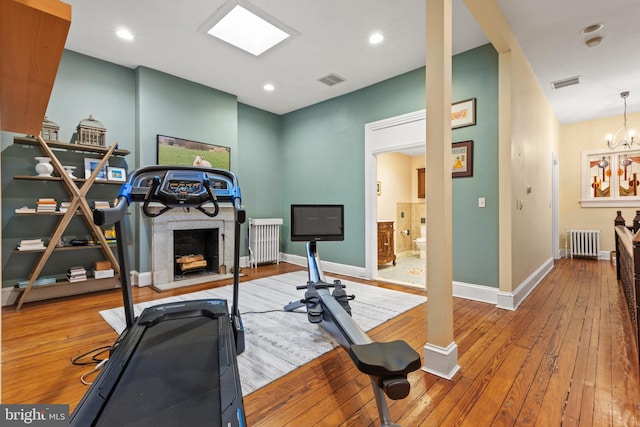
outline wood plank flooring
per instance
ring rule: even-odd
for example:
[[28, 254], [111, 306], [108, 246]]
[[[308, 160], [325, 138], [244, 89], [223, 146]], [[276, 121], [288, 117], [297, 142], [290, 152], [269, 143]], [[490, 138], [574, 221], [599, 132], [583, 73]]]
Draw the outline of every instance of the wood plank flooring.
[[[406, 399], [390, 402], [391, 417], [402, 426], [636, 426], [640, 424], [640, 379], [637, 350], [623, 295], [616, 280], [614, 268], [606, 261], [560, 259], [550, 273], [515, 312], [498, 309], [489, 304], [454, 298], [454, 330], [461, 369], [451, 382], [419, 370], [409, 375], [413, 390]], [[45, 302], [26, 304], [20, 313], [6, 307], [2, 314], [2, 403], [69, 403], [73, 409], [86, 391], [79, 378], [89, 368], [72, 365], [70, 359], [96, 347], [112, 344], [117, 336], [98, 314], [99, 310], [122, 305], [118, 290]], [[246, 397], [245, 402], [248, 426], [378, 426], [377, 411], [368, 376], [359, 373], [344, 350], [337, 348]], [[427, 306], [423, 304], [376, 328], [370, 335], [380, 341], [403, 339], [420, 353], [427, 340]], [[133, 289], [136, 302], [200, 290], [229, 283], [219, 282], [159, 294], [147, 288]], [[282, 264], [246, 270], [242, 281], [299, 270], [297, 266]], [[374, 281], [379, 286], [424, 295], [422, 290]]]

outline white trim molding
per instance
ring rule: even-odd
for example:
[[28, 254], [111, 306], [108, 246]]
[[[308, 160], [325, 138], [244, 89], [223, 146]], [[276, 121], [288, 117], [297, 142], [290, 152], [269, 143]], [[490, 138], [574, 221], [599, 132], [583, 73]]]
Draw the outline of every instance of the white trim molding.
[[[327, 272], [331, 273], [340, 274], [351, 277], [360, 278], [366, 278], [364, 268], [348, 265], [320, 260], [320, 266], [323, 272]], [[307, 266], [307, 257], [291, 254], [281, 253], [281, 261], [305, 267]]]
[[458, 364], [458, 348], [456, 342], [451, 342], [447, 348], [443, 348], [429, 343], [425, 344], [424, 349], [424, 365], [422, 369], [427, 372], [449, 380], [453, 378], [460, 368]]
[[553, 269], [554, 265], [553, 256], [545, 262], [534, 272], [513, 292], [508, 292], [498, 291], [497, 296], [497, 307], [500, 308], [514, 311], [537, 286], [546, 275]]
[[456, 297], [465, 299], [493, 304], [497, 304], [498, 298], [498, 288], [482, 285], [453, 281], [453, 296]]

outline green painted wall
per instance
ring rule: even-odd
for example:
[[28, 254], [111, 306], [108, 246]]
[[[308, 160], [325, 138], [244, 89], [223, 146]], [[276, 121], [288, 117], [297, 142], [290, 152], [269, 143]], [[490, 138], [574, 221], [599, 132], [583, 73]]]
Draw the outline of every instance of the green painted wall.
[[[74, 137], [78, 123], [90, 115], [101, 121], [107, 129], [107, 144], [119, 143], [119, 147], [133, 151], [135, 147], [135, 78], [133, 70], [95, 59], [70, 51], [64, 51], [46, 114], [49, 119], [54, 121], [60, 126], [59, 141], [70, 142]], [[2, 248], [2, 274], [3, 286], [13, 286], [18, 279], [25, 279], [39, 258], [39, 254], [13, 253], [14, 249], [22, 238], [48, 238], [61, 217], [49, 216], [14, 216], [15, 208], [26, 206], [34, 207], [38, 197], [53, 197], [59, 201], [68, 200], [69, 195], [61, 184], [56, 182], [13, 180], [14, 175], [35, 175], [33, 157], [43, 155], [37, 147], [13, 145], [13, 137], [25, 135], [2, 132], [2, 225], [3, 229]], [[102, 256], [98, 250], [56, 252], [45, 267], [43, 275], [64, 274], [69, 267], [80, 264], [89, 267], [94, 260]], [[64, 165], [73, 165], [77, 167], [76, 176], [84, 178], [83, 159], [91, 154], [59, 151], [58, 155]], [[95, 184], [89, 192], [87, 200], [109, 200], [118, 192], [118, 186]], [[63, 237], [68, 240], [74, 237], [84, 238], [88, 231], [82, 220], [78, 218], [73, 220]], [[132, 162], [133, 154], [123, 158], [113, 157], [109, 165], [125, 167]]]
[[281, 192], [279, 185], [282, 166], [280, 159], [280, 137], [281, 121], [280, 116], [243, 104], [238, 104], [238, 123], [239, 157], [241, 161], [238, 167], [238, 177], [242, 193], [242, 198], [248, 217], [255, 218], [281, 217]]
[[[238, 103], [235, 96], [143, 67], [133, 70], [65, 50], [47, 113], [48, 117], [61, 125], [61, 140], [68, 142], [80, 120], [92, 114], [106, 125], [108, 142], [118, 141], [121, 147], [133, 151], [126, 159], [130, 169], [156, 163], [156, 134], [163, 134], [197, 140], [231, 147], [232, 169], [238, 176], [248, 217], [284, 217], [282, 252], [304, 255], [304, 245], [290, 243], [288, 226], [289, 206], [293, 203], [344, 203], [346, 208], [346, 238], [344, 242], [324, 243], [320, 249], [323, 260], [364, 267], [364, 124], [425, 108], [425, 69], [419, 69], [340, 97], [280, 116]], [[454, 130], [454, 141], [473, 139], [475, 144], [474, 177], [454, 180], [454, 280], [497, 286], [497, 53], [488, 45], [453, 57], [453, 99], [458, 100], [477, 97], [477, 126]], [[6, 232], [16, 204], [22, 203], [21, 190], [8, 188], [15, 170], [8, 167], [8, 161], [21, 168], [32, 167], [32, 152], [17, 160], [21, 152], [12, 146], [13, 134], [3, 133], [2, 179], [3, 193], [3, 268], [12, 258], [6, 255], [15, 245]], [[140, 272], [149, 270], [148, 220], [132, 215], [131, 237], [139, 247], [132, 247], [132, 253], [140, 254], [131, 265]], [[466, 214], [481, 195], [487, 198], [487, 208], [471, 218]], [[243, 228], [243, 256], [246, 252], [246, 224]], [[9, 148], [19, 152], [9, 156]], [[7, 204], [7, 197], [17, 198]]]
[[[136, 167], [156, 164], [156, 138], [159, 134], [230, 147], [231, 151], [231, 170], [237, 172], [239, 161], [237, 123], [237, 98], [232, 95], [144, 67], [139, 67], [136, 71], [136, 109], [137, 157], [139, 161]], [[135, 219], [136, 241], [140, 247], [135, 252], [140, 256], [135, 263], [140, 271], [149, 271], [151, 267], [151, 236], [150, 232], [151, 220], [139, 214]]]
[[281, 161], [283, 166], [281, 179], [282, 197], [282, 210], [285, 223], [283, 230], [283, 252], [305, 256], [305, 244], [291, 242], [289, 229], [290, 205], [297, 203], [332, 203], [345, 205], [345, 240], [341, 242], [323, 242], [318, 249], [323, 260], [361, 267], [365, 265], [364, 230], [364, 127], [366, 123], [406, 113], [424, 108], [425, 96], [424, 69], [419, 69], [351, 93], [288, 114], [283, 116]]
[[[453, 198], [453, 280], [463, 282], [498, 287], [498, 106], [498, 54], [491, 45], [486, 45], [453, 57], [452, 70], [453, 85], [452, 90], [452, 100], [457, 101], [476, 97], [476, 125], [453, 130], [453, 142], [474, 140], [474, 154], [473, 177], [454, 179], [452, 188]], [[478, 197], [486, 197], [486, 208], [478, 208]]]
[[[289, 241], [289, 205], [296, 203], [337, 203], [345, 205], [345, 242], [324, 242], [319, 248], [322, 260], [361, 267], [365, 266], [364, 133], [366, 123], [418, 110], [425, 108], [425, 70], [421, 68], [352, 93], [284, 115], [282, 127], [282, 211], [285, 219], [283, 252], [304, 255], [304, 244]], [[454, 280], [498, 287], [497, 255], [498, 251], [497, 228], [497, 150], [498, 56], [492, 46], [487, 45], [453, 57], [453, 97], [455, 101], [476, 97], [477, 101], [477, 126], [453, 130], [453, 141], [474, 140], [474, 177], [455, 179], [453, 183], [454, 215]], [[490, 205], [472, 218], [467, 215], [475, 207], [479, 196], [486, 197]]]

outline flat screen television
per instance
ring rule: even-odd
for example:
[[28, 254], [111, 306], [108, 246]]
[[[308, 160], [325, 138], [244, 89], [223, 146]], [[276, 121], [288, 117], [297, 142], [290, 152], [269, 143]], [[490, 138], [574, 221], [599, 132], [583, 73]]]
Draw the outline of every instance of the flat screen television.
[[293, 204], [291, 207], [291, 241], [344, 241], [344, 205], [299, 204]]

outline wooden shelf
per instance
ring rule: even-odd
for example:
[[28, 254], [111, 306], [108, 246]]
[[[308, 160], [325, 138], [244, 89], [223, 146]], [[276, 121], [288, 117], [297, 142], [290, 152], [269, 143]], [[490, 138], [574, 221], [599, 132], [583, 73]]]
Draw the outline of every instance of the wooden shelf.
[[[63, 179], [62, 177], [56, 176], [45, 177], [41, 176], [21, 175], [15, 175], [14, 179], [26, 180], [47, 181], [62, 181]], [[125, 182], [115, 181], [99, 180], [95, 180], [92, 184], [100, 184], [115, 185], [122, 186]], [[82, 178], [72, 178], [73, 181], [80, 183], [86, 182], [86, 179]]]
[[[55, 141], [45, 141], [46, 145], [51, 148], [62, 149], [70, 151], [89, 152], [104, 155], [109, 151], [109, 147], [103, 147], [79, 144], [74, 144]], [[40, 146], [40, 142], [36, 138], [22, 137], [14, 137], [14, 143], [22, 145]], [[131, 153], [129, 150], [115, 148], [113, 151], [112, 155], [126, 156]]]
[[[24, 302], [30, 302], [80, 294], [94, 292], [102, 290], [120, 288], [120, 281], [119, 274], [111, 278], [98, 279], [90, 278], [84, 281], [76, 282], [69, 282], [63, 279], [53, 284], [48, 285], [34, 286], [24, 298]], [[16, 286], [14, 289], [18, 291], [24, 291], [24, 289]]]
[[[86, 250], [89, 249], [102, 249], [103, 247], [102, 245], [93, 245], [75, 246], [71, 246], [55, 247], [53, 250], [54, 252], [63, 251]], [[21, 250], [15, 249], [13, 253], [43, 253], [47, 249], [25, 250]], [[107, 247], [115, 247], [115, 242], [112, 244], [107, 244]]]
[[[70, 198], [68, 212], [34, 213], [19, 213], [15, 215], [56, 215], [60, 218], [50, 237], [50, 242], [59, 242], [74, 217], [81, 216], [94, 240], [98, 244], [83, 246], [72, 246], [58, 247], [54, 245], [50, 245], [43, 249], [28, 251], [15, 250], [20, 253], [40, 253], [40, 257], [29, 275], [28, 283], [25, 288], [20, 288], [21, 293], [17, 299], [16, 310], [20, 310], [23, 304], [27, 301], [35, 300], [29, 295], [34, 291], [41, 295], [43, 300], [47, 294], [49, 298], [61, 296], [50, 290], [44, 293], [41, 286], [34, 286], [45, 266], [54, 252], [74, 250], [101, 249], [105, 256], [111, 263], [117, 276], [120, 272], [120, 267], [109, 243], [106, 239], [101, 228], [93, 223], [93, 212], [86, 198], [88, 192], [95, 183], [98, 174], [116, 150], [117, 143], [106, 149], [97, 147], [63, 143], [53, 143], [45, 141], [40, 136], [34, 139], [15, 137], [14, 142], [20, 144], [34, 145], [40, 148], [43, 154], [50, 158], [54, 170], [59, 176], [55, 177], [23, 176], [19, 179], [46, 181], [58, 181], [69, 193]], [[87, 179], [72, 179], [66, 173], [62, 164], [52, 149], [53, 145], [55, 148], [97, 153], [101, 155], [98, 165]], [[122, 182], [97, 181], [97, 183], [108, 183], [122, 185]], [[121, 149], [120, 155], [125, 155], [130, 152]], [[62, 291], [67, 295], [68, 290], [65, 286]], [[47, 289], [58, 289], [50, 286], [45, 285]], [[75, 182], [82, 182], [80, 188]], [[78, 283], [86, 284], [86, 280]], [[102, 282], [108, 279], [98, 279]]]
[[0, 50], [2, 57], [0, 64], [0, 130], [28, 134], [39, 134], [56, 76], [71, 22], [71, 6], [58, 0], [1, 0], [0, 5]]

